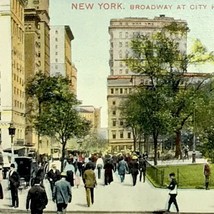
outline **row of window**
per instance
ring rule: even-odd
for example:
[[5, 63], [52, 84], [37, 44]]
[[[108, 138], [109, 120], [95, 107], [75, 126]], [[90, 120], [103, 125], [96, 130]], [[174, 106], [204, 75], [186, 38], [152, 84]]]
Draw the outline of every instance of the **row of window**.
[[20, 96], [20, 98], [24, 98], [24, 92], [21, 90], [15, 87], [14, 88], [14, 94]]
[[14, 106], [21, 109], [24, 109], [24, 104], [18, 100], [15, 99], [14, 102]]
[[[117, 126], [117, 121], [115, 120], [112, 121], [112, 126], [115, 127]], [[124, 121], [122, 120], [120, 120], [119, 123], [120, 126], [124, 126]]]
[[111, 88], [110, 90], [110, 94], [117, 94], [115, 95], [122, 94], [128, 94], [132, 92], [132, 88]]
[[24, 39], [24, 32], [23, 31], [17, 22], [15, 22], [12, 18], [12, 33], [14, 37], [18, 38], [18, 42], [19, 40], [23, 45]]
[[131, 139], [131, 132], [129, 132], [119, 131], [119, 133], [115, 132], [117, 131], [112, 131], [112, 139]]

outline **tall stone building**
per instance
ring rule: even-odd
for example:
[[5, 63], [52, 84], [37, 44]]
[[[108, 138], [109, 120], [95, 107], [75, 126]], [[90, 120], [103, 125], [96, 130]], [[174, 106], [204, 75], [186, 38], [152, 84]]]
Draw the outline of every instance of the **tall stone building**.
[[24, 12], [25, 0], [0, 0], [0, 24], [1, 28], [0, 45], [0, 113], [0, 139], [3, 149], [11, 148], [11, 137], [9, 136], [8, 129], [10, 123], [13, 123], [13, 125], [16, 129], [15, 135], [13, 139], [14, 145], [15, 150], [18, 144], [23, 145], [25, 137], [25, 101], [24, 84], [25, 80], [24, 53]]
[[[50, 22], [49, 13], [49, 0], [28, 0], [25, 9], [24, 13], [25, 25], [25, 74], [26, 82], [36, 74], [36, 73], [41, 72], [50, 75], [50, 33], [49, 20]], [[45, 138], [40, 138], [34, 129], [29, 129], [29, 127], [26, 131], [26, 145], [30, 147], [30, 146], [39, 151], [40, 154], [47, 153], [51, 152], [46, 148], [50, 148], [50, 140]], [[28, 107], [26, 104], [26, 111], [28, 111]], [[38, 143], [42, 141], [44, 143]]]
[[[112, 19], [110, 22], [109, 30], [110, 38], [110, 58], [109, 62], [110, 70], [110, 74], [107, 80], [107, 92], [108, 114], [108, 134], [109, 144], [112, 151], [133, 150], [133, 138], [132, 134], [131, 129], [125, 128], [124, 123], [124, 119], [121, 117], [119, 107], [123, 99], [130, 93], [131, 93], [134, 87], [135, 86], [140, 84], [149, 85], [149, 80], [146, 76], [134, 74], [125, 64], [124, 60], [133, 55], [129, 45], [131, 40], [139, 35], [146, 35], [151, 34], [158, 31], [170, 23], [175, 22], [187, 25], [186, 21], [180, 20], [176, 20], [173, 18], [162, 15], [159, 17], [155, 17], [154, 19], [142, 18], [134, 18]], [[182, 50], [186, 50], [186, 38], [179, 41], [180, 49]]]
[[69, 26], [65, 25], [57, 25], [55, 26], [51, 26], [50, 35], [50, 39], [51, 53], [50, 57], [51, 69], [51, 75], [61, 75], [68, 78], [70, 81], [70, 90], [76, 94], [76, 79], [77, 71], [75, 67], [72, 63], [72, 55], [71, 42], [74, 38], [73, 34]]

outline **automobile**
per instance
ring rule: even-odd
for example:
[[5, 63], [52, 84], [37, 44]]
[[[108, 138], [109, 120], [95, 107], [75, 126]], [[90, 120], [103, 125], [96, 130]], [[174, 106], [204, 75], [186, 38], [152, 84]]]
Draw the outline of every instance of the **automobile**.
[[3, 179], [6, 179], [7, 177], [7, 172], [9, 171], [10, 167], [11, 154], [9, 153], [4, 152], [0, 152], [0, 158], [1, 156], [0, 161], [2, 163], [0, 163], [2, 167], [3, 171], [2, 169], [3, 175]]

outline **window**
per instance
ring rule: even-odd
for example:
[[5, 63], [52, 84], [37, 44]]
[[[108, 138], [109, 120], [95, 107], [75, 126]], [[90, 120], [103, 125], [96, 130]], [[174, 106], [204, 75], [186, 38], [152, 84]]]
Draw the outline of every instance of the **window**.
[[120, 138], [124, 138], [123, 132], [120, 132]]
[[123, 88], [120, 88], [120, 94], [123, 94]]
[[116, 105], [116, 101], [114, 101], [113, 100], [112, 105]]
[[114, 89], [111, 89], [111, 94], [114, 94]]
[[119, 32], [119, 38], [122, 38], [122, 32]]
[[112, 116], [113, 114], [115, 117], [116, 113], [116, 110], [113, 110], [112, 112]]
[[116, 120], [113, 120], [112, 123], [112, 124], [115, 128], [116, 124]]
[[57, 31], [56, 29], [55, 34], [58, 34], [58, 30]]
[[131, 136], [131, 132], [128, 132], [128, 137], [130, 140]]
[[119, 42], [119, 46], [121, 49], [122, 45], [122, 42]]
[[112, 138], [115, 139], [116, 139], [116, 133], [112, 133]]
[[58, 41], [58, 38], [55, 38], [55, 41]]
[[128, 38], [128, 32], [125, 33], [125, 38]]
[[58, 59], [56, 57], [55, 62], [58, 62]]
[[123, 120], [120, 121], [120, 126], [123, 126], [124, 124]]

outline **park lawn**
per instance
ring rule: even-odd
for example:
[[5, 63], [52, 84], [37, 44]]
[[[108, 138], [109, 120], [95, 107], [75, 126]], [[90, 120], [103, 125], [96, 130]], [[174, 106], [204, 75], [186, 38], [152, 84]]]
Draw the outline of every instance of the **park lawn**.
[[[176, 180], [177, 178], [179, 188], [189, 188], [193, 189], [198, 188], [204, 188], [204, 179], [203, 170], [204, 164], [190, 164], [186, 165], [172, 165], [162, 166], [158, 166], [158, 169], [160, 169], [164, 170], [164, 184], [168, 184], [169, 182], [169, 175], [172, 171], [173, 172], [176, 174]], [[211, 169], [210, 183], [209, 188], [214, 188], [214, 173], [212, 173], [212, 167], [214, 170], [214, 165], [212, 164], [210, 165]]]

